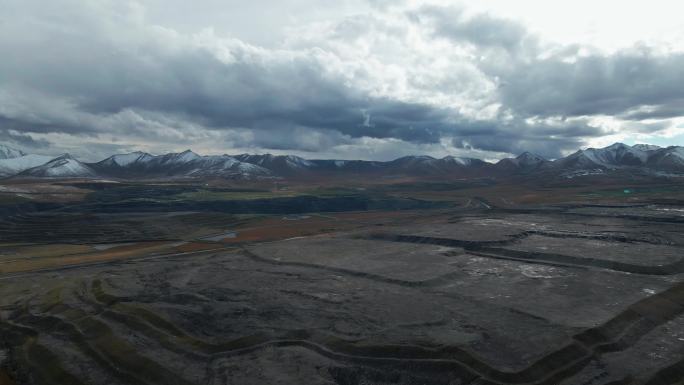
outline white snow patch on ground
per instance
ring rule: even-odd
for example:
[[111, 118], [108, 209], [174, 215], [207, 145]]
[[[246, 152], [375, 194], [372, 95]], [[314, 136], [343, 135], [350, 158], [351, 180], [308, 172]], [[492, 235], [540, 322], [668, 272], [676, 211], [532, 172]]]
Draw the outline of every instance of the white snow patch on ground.
[[227, 232], [216, 235], [200, 238], [201, 240], [212, 241], [220, 241], [225, 239], [229, 239], [236, 238], [237, 236], [237, 232], [233, 231], [228, 231], [230, 232]]
[[121, 246], [127, 246], [137, 244], [133, 242], [129, 243], [120, 243], [100, 244], [94, 245], [92, 246], [95, 250], [102, 251]]
[[518, 267], [523, 275], [529, 278], [542, 279], [549, 279], [562, 277], [567, 276], [567, 272], [563, 269], [554, 267], [546, 266], [523, 265]]

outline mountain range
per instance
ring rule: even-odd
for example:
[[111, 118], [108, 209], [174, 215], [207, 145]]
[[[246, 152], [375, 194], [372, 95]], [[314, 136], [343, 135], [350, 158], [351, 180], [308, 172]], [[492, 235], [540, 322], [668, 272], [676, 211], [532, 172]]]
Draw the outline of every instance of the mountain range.
[[140, 152], [113, 155], [101, 161], [93, 163], [82, 162], [66, 153], [56, 158], [42, 155], [31, 154], [0, 144], [0, 178], [102, 178], [135, 179], [191, 178], [212, 177], [239, 178], [290, 177], [311, 175], [348, 174], [407, 175], [437, 176], [442, 175], [475, 176], [523, 174], [553, 172], [559, 175], [581, 175], [589, 173], [600, 173], [612, 170], [636, 170], [658, 173], [684, 173], [684, 147], [675, 146], [663, 147], [641, 144], [630, 146], [619, 142], [604, 148], [588, 148], [558, 159], [549, 160], [527, 151], [515, 158], [505, 158], [493, 164], [479, 159], [448, 156], [441, 158], [427, 156], [408, 156], [390, 161], [336, 160], [310, 160], [291, 155], [221, 155], [201, 156], [189, 150], [183, 152], [156, 155]]

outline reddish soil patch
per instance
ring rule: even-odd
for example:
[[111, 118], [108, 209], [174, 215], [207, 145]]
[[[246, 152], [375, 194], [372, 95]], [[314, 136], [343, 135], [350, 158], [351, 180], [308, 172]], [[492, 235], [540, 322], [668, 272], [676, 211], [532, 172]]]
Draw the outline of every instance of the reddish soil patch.
[[323, 216], [315, 215], [298, 219], [287, 219], [283, 217], [271, 217], [253, 223], [248, 227], [236, 229], [237, 236], [233, 238], [227, 238], [221, 241], [223, 244], [248, 243], [278, 240], [296, 237], [309, 236], [342, 231], [348, 231], [373, 225], [382, 225], [395, 223], [408, 220], [414, 221], [421, 217], [425, 218], [425, 214], [414, 211], [379, 211], [375, 212], [353, 212], [328, 214]]
[[173, 249], [178, 252], [191, 252], [208, 250], [217, 249], [223, 247], [222, 243], [208, 242], [192, 242], [177, 246]]
[[52, 268], [89, 263], [109, 261], [144, 255], [153, 252], [160, 252], [169, 249], [169, 242], [146, 242], [133, 245], [129, 245], [117, 247], [99, 252], [79, 254], [64, 256], [49, 257], [27, 260], [18, 260], [0, 266], [0, 273], [8, 273], [25, 272], [35, 270]]
[[0, 385], [16, 385], [16, 384], [4, 371], [0, 369]]

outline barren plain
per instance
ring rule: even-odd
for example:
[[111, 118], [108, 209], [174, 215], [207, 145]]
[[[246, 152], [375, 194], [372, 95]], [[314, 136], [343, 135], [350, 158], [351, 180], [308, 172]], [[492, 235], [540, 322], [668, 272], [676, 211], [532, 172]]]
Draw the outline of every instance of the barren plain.
[[601, 385], [634, 384], [684, 384], [684, 190], [676, 185], [630, 186], [629, 195], [622, 185], [535, 186], [456, 182], [424, 183], [368, 183], [342, 188], [305, 182], [284, 187], [138, 183], [122, 184], [73, 181], [66, 184], [13, 184], [2, 191], [21, 191], [24, 197], [5, 192], [0, 212], [0, 384], [355, 384], [491, 385], [496, 384]]

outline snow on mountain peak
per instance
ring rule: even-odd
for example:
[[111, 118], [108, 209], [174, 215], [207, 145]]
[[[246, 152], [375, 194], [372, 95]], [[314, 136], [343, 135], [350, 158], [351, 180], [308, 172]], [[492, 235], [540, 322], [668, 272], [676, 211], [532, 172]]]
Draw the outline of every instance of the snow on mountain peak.
[[183, 164], [191, 162], [203, 158], [197, 154], [190, 150], [187, 150], [180, 153], [170, 153], [165, 155], [161, 155], [158, 157], [158, 161], [164, 164]]
[[120, 154], [114, 155], [110, 158], [110, 162], [119, 166], [124, 167], [134, 163], [148, 160], [154, 157], [150, 156], [152, 155], [139, 151], [126, 154]]
[[58, 161], [64, 161], [75, 160], [69, 153], [65, 153], [53, 159], [51, 162]]
[[201, 158], [201, 156], [188, 149], [179, 154], [178, 155], [176, 159], [179, 161], [184, 162], [188, 162]]
[[673, 157], [675, 157], [684, 160], [684, 147], [678, 146], [668, 147], [667, 152], [668, 156]]
[[654, 151], [660, 149], [661, 149], [661, 147], [656, 145], [646, 144], [636, 144], [632, 146], [632, 148], [641, 151], [646, 151], [644, 152], [650, 151]]
[[514, 158], [506, 158], [501, 160], [496, 164], [498, 168], [511, 169], [520, 169], [528, 171], [536, 168], [549, 161], [542, 156], [529, 152], [524, 152]]
[[446, 162], [455, 163], [464, 166], [470, 165], [472, 163], [472, 159], [470, 158], [466, 158], [450, 156], [447, 156], [441, 159]]
[[521, 165], [528, 166], [533, 165], [537, 165], [546, 161], [544, 157], [534, 154], [530, 152], [524, 152], [515, 158], [518, 162]]
[[527, 151], [522, 153], [516, 158], [519, 159], [538, 159], [542, 160], [546, 159], [539, 155]]
[[[430, 174], [456, 172], [468, 169], [487, 171], [491, 165], [476, 158], [448, 156], [439, 159], [424, 155], [407, 156], [386, 162], [323, 160], [309, 160], [293, 155], [255, 155], [243, 154], [234, 156], [224, 155], [201, 156], [190, 150], [156, 156], [141, 151], [115, 155], [94, 164], [82, 163], [67, 154], [51, 159], [38, 156], [19, 156], [12, 162], [0, 159], [0, 176], [23, 175], [27, 176], [70, 177], [94, 176], [97, 172], [104, 176], [123, 178], [150, 177], [217, 176], [275, 176], [298, 175], [308, 170], [324, 172], [334, 169], [354, 171], [386, 170], [392, 172], [426, 173]], [[616, 143], [603, 148], [589, 148], [552, 162], [537, 154], [525, 152], [514, 158], [501, 159], [492, 170], [509, 170], [527, 172], [536, 170], [547, 171], [557, 169], [571, 170], [614, 169], [626, 169], [634, 167], [645, 167], [660, 170], [684, 170], [684, 148], [673, 146], [665, 148], [644, 144], [627, 145], [622, 143]], [[7, 147], [0, 145], [0, 150]]]
[[313, 164], [311, 162], [303, 158], [296, 156], [291, 155], [287, 155], [285, 158], [287, 163], [292, 167], [303, 168], [309, 167]]
[[22, 173], [34, 177], [88, 177], [97, 176], [93, 169], [77, 160], [69, 154], [64, 154], [42, 165], [29, 169]]
[[648, 154], [641, 150], [629, 146], [622, 143], [616, 143], [601, 149], [591, 148], [579, 152], [579, 154], [597, 165], [604, 166], [614, 166], [629, 165], [631, 166], [644, 164], [648, 158]]
[[14, 158], [6, 159], [0, 159], [0, 176], [10, 176], [15, 175], [28, 169], [42, 165], [52, 160], [52, 157], [39, 155], [30, 154]]

